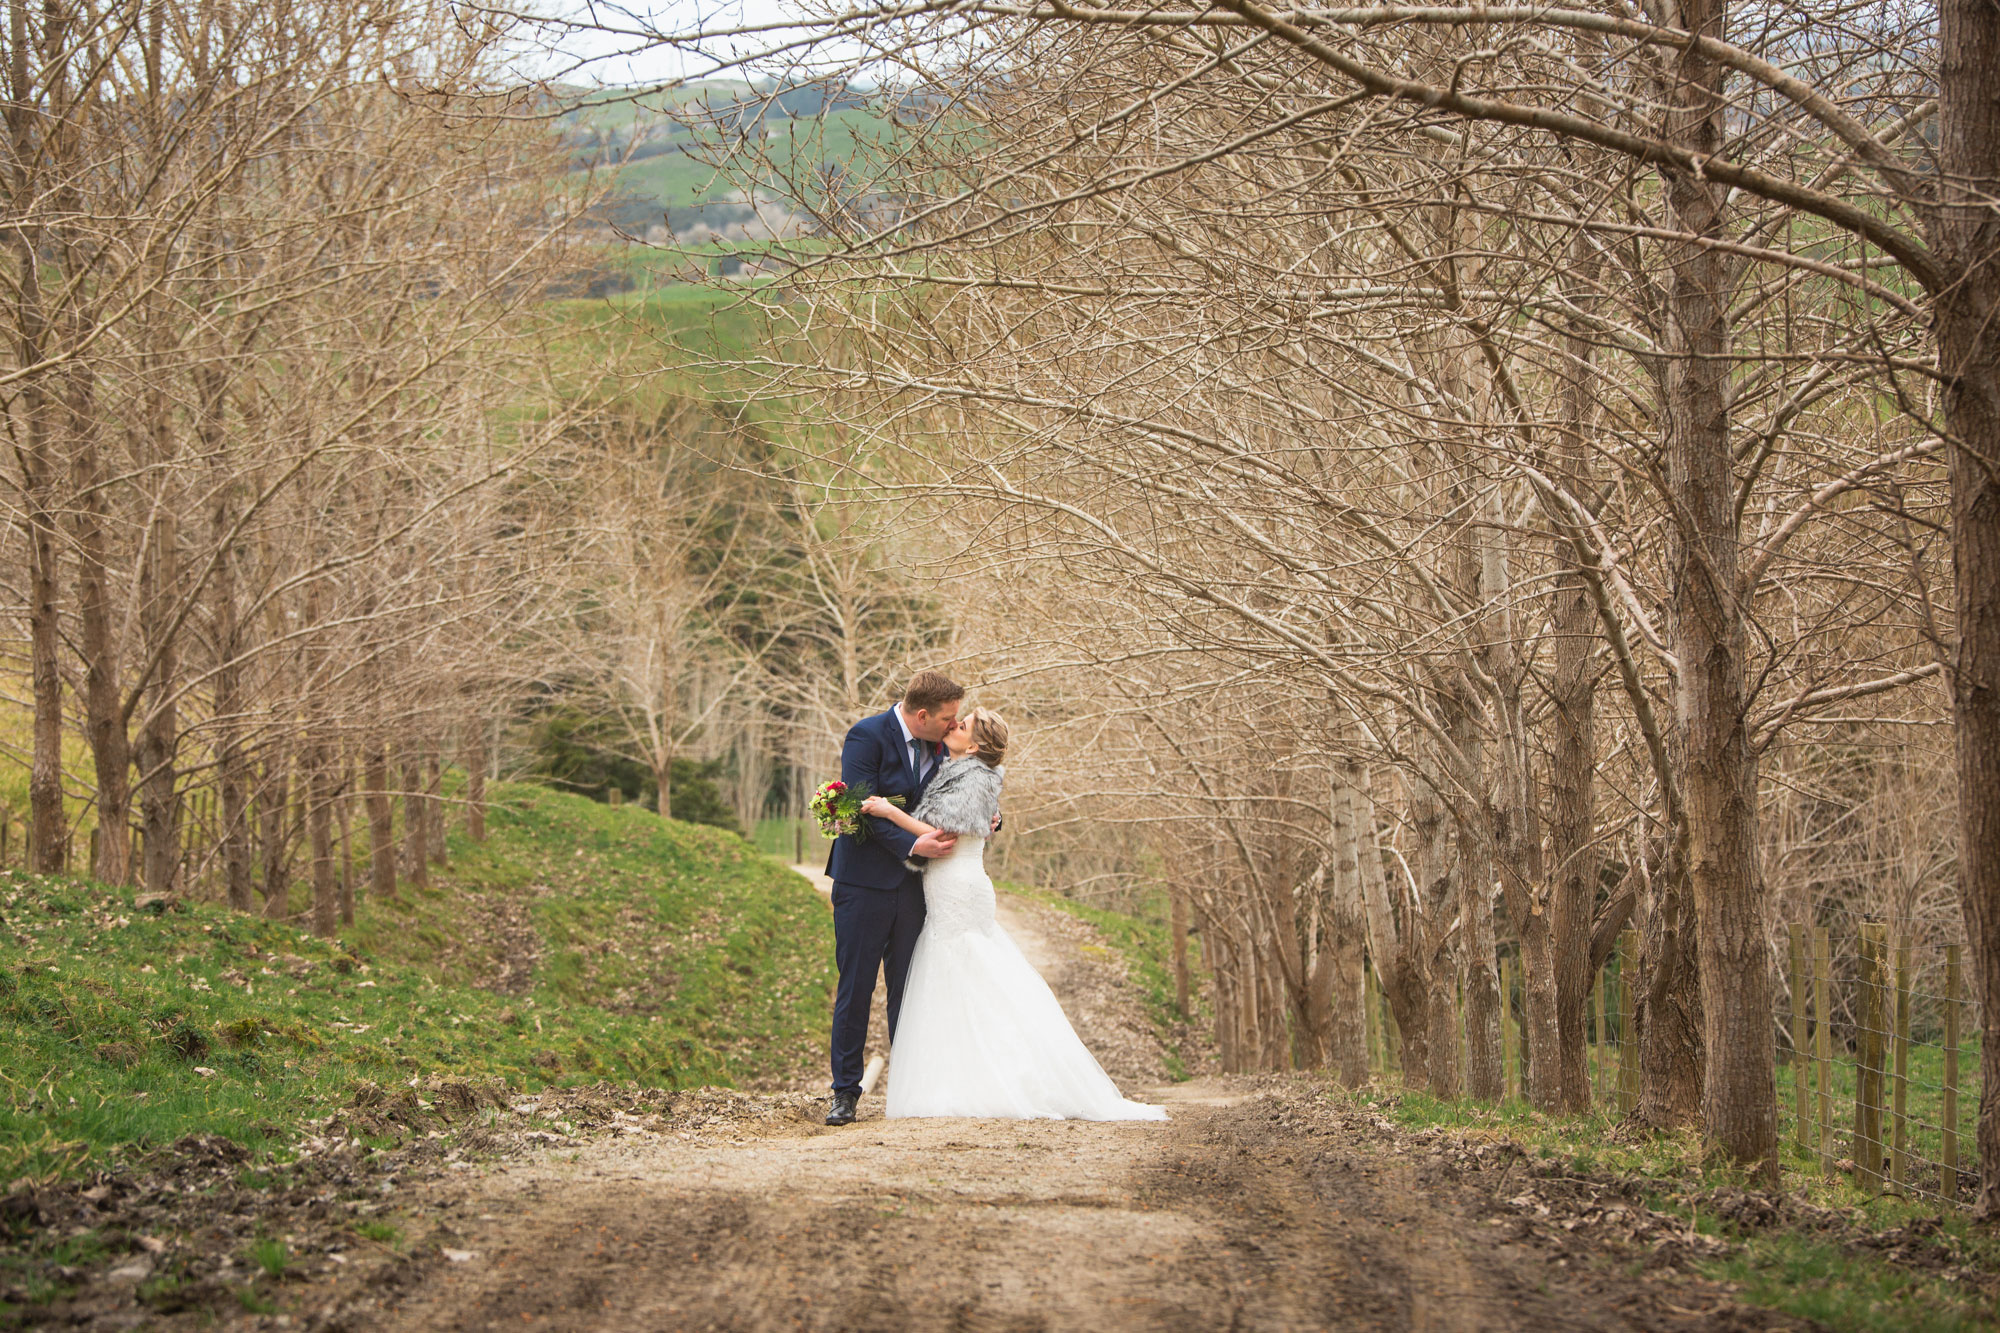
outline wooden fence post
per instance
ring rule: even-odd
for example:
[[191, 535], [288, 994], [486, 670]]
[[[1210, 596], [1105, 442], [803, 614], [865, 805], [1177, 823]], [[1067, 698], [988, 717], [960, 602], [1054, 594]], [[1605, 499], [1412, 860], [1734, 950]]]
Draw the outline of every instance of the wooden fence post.
[[1949, 945], [1946, 949], [1946, 975], [1945, 979], [1943, 1077], [1941, 1116], [1941, 1191], [1947, 1201], [1956, 1201], [1958, 1194], [1958, 1131], [1959, 1035], [1960, 945]]
[[1400, 1029], [1392, 1006], [1387, 1002], [1386, 993], [1378, 992], [1380, 1001], [1385, 1050], [1385, 1078], [1394, 1078], [1402, 1073]]
[[1801, 1151], [1810, 1151], [1807, 1063], [1810, 1044], [1807, 1027], [1807, 1001], [1806, 928], [1803, 923], [1792, 923], [1789, 929], [1791, 1001], [1790, 1055], [1794, 1088], [1795, 1140]]
[[1637, 1094], [1635, 984], [1634, 972], [1638, 948], [1638, 936], [1635, 930], [1628, 929], [1620, 933], [1619, 954], [1619, 1018], [1618, 1101], [1620, 1114], [1629, 1114], [1635, 1109]]
[[1464, 980], [1462, 972], [1455, 987], [1454, 1012], [1457, 1067], [1459, 1071], [1458, 1085], [1460, 1098], [1467, 1095], [1465, 1086], [1468, 1063], [1468, 1037], [1465, 1014], [1465, 997]]
[[1907, 931], [1895, 941], [1895, 993], [1892, 1108], [1892, 1148], [1889, 1192], [1901, 1195], [1905, 1193], [1908, 1158], [1907, 1098], [1909, 1046], [1911, 1019], [1911, 944]]
[[1364, 1024], [1367, 1067], [1371, 1077], [1383, 1073], [1381, 1057], [1381, 1026], [1377, 985], [1371, 960], [1364, 958]]
[[1600, 1107], [1606, 1104], [1607, 1073], [1608, 1065], [1605, 1041], [1605, 1006], [1607, 994], [1607, 968], [1599, 968], [1595, 979], [1596, 1001], [1594, 1017], [1594, 1051], [1596, 1064], [1595, 1077], [1596, 1101]]
[[1883, 1039], [1885, 1023], [1883, 981], [1885, 946], [1881, 922], [1863, 922], [1858, 933], [1860, 1002], [1858, 1018], [1854, 1141], [1858, 1171], [1867, 1187], [1880, 1189], [1883, 1173], [1881, 1132]]
[[1521, 975], [1518, 979], [1515, 1000], [1518, 1006], [1515, 1022], [1515, 1088], [1517, 1096], [1528, 1097], [1531, 1085], [1530, 1050], [1525, 1031], [1526, 999], [1526, 986], [1525, 963], [1523, 963]]
[[1822, 1173], [1830, 1177], [1834, 1172], [1832, 1149], [1831, 1032], [1829, 1019], [1831, 1006], [1830, 983], [1830, 932], [1827, 927], [1814, 928], [1814, 988], [1815, 1030], [1814, 1043], [1818, 1108], [1817, 1143]]
[[1513, 1012], [1513, 958], [1504, 954], [1500, 960], [1500, 978], [1503, 1076], [1503, 1101], [1515, 1099], [1520, 1093], [1516, 1065], [1518, 1038]]

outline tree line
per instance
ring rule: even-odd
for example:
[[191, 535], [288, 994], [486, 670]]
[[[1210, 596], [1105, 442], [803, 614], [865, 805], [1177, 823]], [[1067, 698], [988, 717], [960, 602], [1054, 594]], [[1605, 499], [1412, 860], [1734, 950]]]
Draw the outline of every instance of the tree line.
[[[933, 514], [968, 558], [958, 642], [1036, 736], [1027, 855], [1074, 885], [1163, 884], [1215, 971], [1222, 1045], [1238, 1068], [1323, 1064], [1360, 1078], [1362, 966], [1374, 967], [1403, 1034], [1407, 1077], [1442, 1094], [1500, 1095], [1498, 944], [1507, 935], [1523, 957], [1530, 1097], [1550, 1110], [1584, 1107], [1588, 981], [1624, 925], [1637, 927], [1642, 1120], [1697, 1125], [1735, 1161], [1776, 1174], [1773, 948], [1781, 911], [1855, 909], [1970, 942], [1981, 1012], [2000, 1004], [1999, 519], [1991, 461], [2000, 454], [2000, 276], [2000, 19], [1976, 4], [1486, 8], [990, 3], [804, 15], [778, 37], [637, 26], [624, 36], [726, 69], [771, 66], [893, 86], [902, 130], [836, 189], [806, 173], [790, 189], [840, 245], [797, 246], [766, 310], [799, 336], [761, 367], [771, 396], [811, 401], [877, 447], [865, 464], [876, 491]], [[2000, 1048], [1983, 1045], [1981, 1212], [2000, 1211]], [[773, 177], [754, 145], [711, 140], [715, 159]], [[893, 217], [851, 209], [861, 174]], [[1462, 1069], [1451, 1029], [1461, 992], [1467, 1033]]]
[[389, 897], [443, 859], [448, 810], [482, 836], [488, 774], [516, 774], [593, 790], [572, 761], [639, 772], [659, 814], [675, 812], [675, 772], [701, 789], [686, 813], [745, 826], [804, 772], [779, 768], [812, 710], [844, 709], [902, 664], [921, 612], [861, 520], [807, 471], [765, 476], [771, 440], [722, 388], [661, 371], [675, 332], [609, 305], [561, 299], [607, 258], [584, 241], [608, 181], [571, 172], [563, 100], [507, 66], [511, 28], [441, 6], [26, 4], [9, 7], [4, 188], [5, 363], [0, 365], [8, 526], [6, 692], [24, 721], [12, 755], [26, 770], [27, 861], [40, 872], [72, 868], [158, 895], [210, 896], [332, 935], [363, 893]]

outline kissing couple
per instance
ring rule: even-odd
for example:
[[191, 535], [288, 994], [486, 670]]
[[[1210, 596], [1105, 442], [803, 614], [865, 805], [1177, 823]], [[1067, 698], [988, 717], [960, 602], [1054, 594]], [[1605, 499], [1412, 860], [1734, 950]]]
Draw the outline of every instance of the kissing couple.
[[1165, 1108], [1127, 1101], [1077, 1036], [1051, 990], [996, 920], [995, 890], [982, 862], [986, 839], [997, 830], [1009, 728], [999, 713], [976, 707], [962, 710], [965, 690], [940, 672], [925, 669], [913, 675], [898, 705], [854, 724], [843, 743], [840, 778], [851, 791], [871, 793], [862, 808], [868, 836], [839, 835], [829, 858], [838, 973], [831, 1034], [832, 1100], [826, 1124], [851, 1124], [861, 1095], [865, 1043], [878, 968], [886, 970], [887, 1018], [894, 1059], [885, 1112], [888, 1118], [938, 1116], [1024, 1119], [1165, 1120]]

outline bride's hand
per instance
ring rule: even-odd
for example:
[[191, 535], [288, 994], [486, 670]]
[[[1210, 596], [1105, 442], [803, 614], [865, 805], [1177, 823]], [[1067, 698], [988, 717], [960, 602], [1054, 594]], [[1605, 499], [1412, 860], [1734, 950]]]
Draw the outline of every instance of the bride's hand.
[[885, 818], [889, 817], [889, 813], [893, 808], [890, 802], [881, 796], [872, 795], [864, 799], [860, 807], [861, 813], [868, 816]]

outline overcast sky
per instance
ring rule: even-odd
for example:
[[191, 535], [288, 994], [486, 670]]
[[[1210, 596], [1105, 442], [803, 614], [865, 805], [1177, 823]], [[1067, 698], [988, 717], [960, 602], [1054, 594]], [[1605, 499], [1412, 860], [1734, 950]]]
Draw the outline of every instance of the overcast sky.
[[714, 69], [713, 57], [734, 47], [739, 50], [762, 49], [780, 39], [773, 36], [713, 41], [698, 50], [646, 44], [637, 34], [649, 29], [683, 36], [746, 27], [780, 24], [802, 12], [797, 0], [634, 0], [625, 3], [590, 3], [585, 0], [555, 0], [538, 8], [579, 27], [565, 32], [558, 43], [543, 41], [522, 48], [519, 65], [532, 77], [620, 86], [702, 77]]

